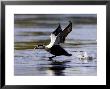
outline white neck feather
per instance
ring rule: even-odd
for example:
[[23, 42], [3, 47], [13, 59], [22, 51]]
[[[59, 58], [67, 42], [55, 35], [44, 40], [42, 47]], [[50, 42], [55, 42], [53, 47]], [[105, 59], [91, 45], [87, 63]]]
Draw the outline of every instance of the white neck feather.
[[56, 39], [56, 36], [53, 34], [52, 33], [50, 37], [51, 39], [51, 40], [50, 44], [45, 47], [50, 48], [53, 46]]

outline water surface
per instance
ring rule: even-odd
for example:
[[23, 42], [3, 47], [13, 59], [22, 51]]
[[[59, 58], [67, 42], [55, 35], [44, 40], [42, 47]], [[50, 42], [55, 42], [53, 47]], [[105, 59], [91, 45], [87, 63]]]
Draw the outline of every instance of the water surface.
[[[53, 59], [53, 61], [50, 61], [48, 60], [52, 55], [44, 50], [45, 49], [38, 49], [34, 50], [34, 47], [39, 44], [43, 44], [45, 45], [49, 44], [50, 40], [50, 37], [49, 37], [52, 31], [53, 31], [57, 28], [59, 20], [58, 19], [53, 19], [53, 21], [52, 21], [48, 19], [45, 20], [47, 21], [45, 25], [43, 20], [44, 18], [40, 20], [35, 20], [33, 19], [37, 17], [36, 16], [25, 16], [25, 19], [23, 16], [15, 15], [15, 19], [14, 36], [14, 75], [17, 76], [96, 76], [97, 74], [97, 40], [97, 28], [96, 23], [82, 24], [80, 22], [80, 24], [72, 22], [73, 24], [72, 32], [70, 33], [66, 39], [65, 44], [62, 45], [65, 50], [66, 50], [73, 55], [71, 57], [59, 56]], [[85, 51], [89, 54], [88, 55], [93, 57], [93, 60], [81, 60], [77, 57], [78, 53], [73, 51]], [[68, 21], [64, 22], [66, 20], [60, 20], [63, 29], [68, 25]], [[76, 21], [79, 21], [79, 17], [75, 18]], [[28, 19], [27, 20], [27, 21], [24, 20]], [[37, 25], [34, 24], [36, 23]]]

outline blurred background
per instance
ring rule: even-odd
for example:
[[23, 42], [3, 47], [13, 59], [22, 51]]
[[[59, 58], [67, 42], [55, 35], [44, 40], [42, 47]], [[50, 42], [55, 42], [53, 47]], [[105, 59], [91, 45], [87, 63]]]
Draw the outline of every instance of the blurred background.
[[[69, 21], [72, 21], [73, 25], [73, 31], [69, 34], [68, 39], [66, 41], [74, 40], [73, 42], [74, 44], [76, 40], [77, 41], [76, 44], [84, 44], [85, 41], [89, 43], [90, 41], [96, 44], [96, 37], [97, 35], [96, 30], [92, 30], [91, 27], [96, 28], [97, 21], [96, 17], [97, 16], [93, 14], [89, 15], [90, 14], [83, 15], [85, 14], [81, 15], [82, 14], [78, 15], [77, 14], [71, 15], [67, 14], [63, 15], [62, 14], [58, 15], [52, 14], [53, 15], [44, 14], [46, 15], [41, 14], [37, 15], [18, 15], [16, 14], [14, 18], [15, 28], [15, 49], [28, 48], [28, 49], [33, 48], [36, 44], [45, 44], [45, 45], [49, 44], [50, 40], [49, 36], [53, 30], [54, 31], [57, 28], [60, 23], [62, 27], [63, 30], [69, 23]], [[78, 34], [78, 31], [78, 30], [74, 30], [75, 27], [80, 28], [80, 27], [82, 28], [81, 31], [80, 29]], [[84, 27], [86, 26], [86, 29], [83, 30], [82, 26], [83, 27]], [[87, 29], [87, 27], [88, 27], [90, 28]], [[77, 34], [75, 34], [76, 32]]]

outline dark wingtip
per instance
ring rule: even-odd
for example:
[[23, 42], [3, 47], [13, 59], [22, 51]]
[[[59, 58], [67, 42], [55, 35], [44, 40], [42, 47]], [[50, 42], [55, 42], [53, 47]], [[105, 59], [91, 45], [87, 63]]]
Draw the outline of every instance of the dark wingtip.
[[72, 23], [70, 20], [69, 23]]
[[61, 27], [61, 24], [59, 23], [58, 27], [62, 28]]
[[73, 26], [72, 25], [72, 22], [70, 21], [69, 20], [69, 25]]
[[52, 32], [52, 34], [54, 34], [56, 36], [63, 31], [62, 30], [60, 23], [59, 24], [55, 31]]

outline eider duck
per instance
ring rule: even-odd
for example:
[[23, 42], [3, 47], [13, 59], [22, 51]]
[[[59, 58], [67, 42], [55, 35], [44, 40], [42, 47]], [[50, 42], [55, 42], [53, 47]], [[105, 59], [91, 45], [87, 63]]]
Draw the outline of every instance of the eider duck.
[[67, 36], [72, 30], [72, 23], [73, 22], [69, 21], [69, 25], [62, 31], [60, 23], [56, 30], [52, 32], [50, 36], [51, 40], [49, 44], [50, 45], [45, 46], [43, 45], [39, 45], [33, 49], [39, 48], [43, 48], [50, 53], [54, 55], [54, 56], [48, 58], [50, 59], [54, 58], [54, 57], [63, 55], [66, 56], [72, 56], [72, 54], [69, 54], [66, 50], [62, 48], [60, 44], [63, 43], [64, 43], [65, 39]]

